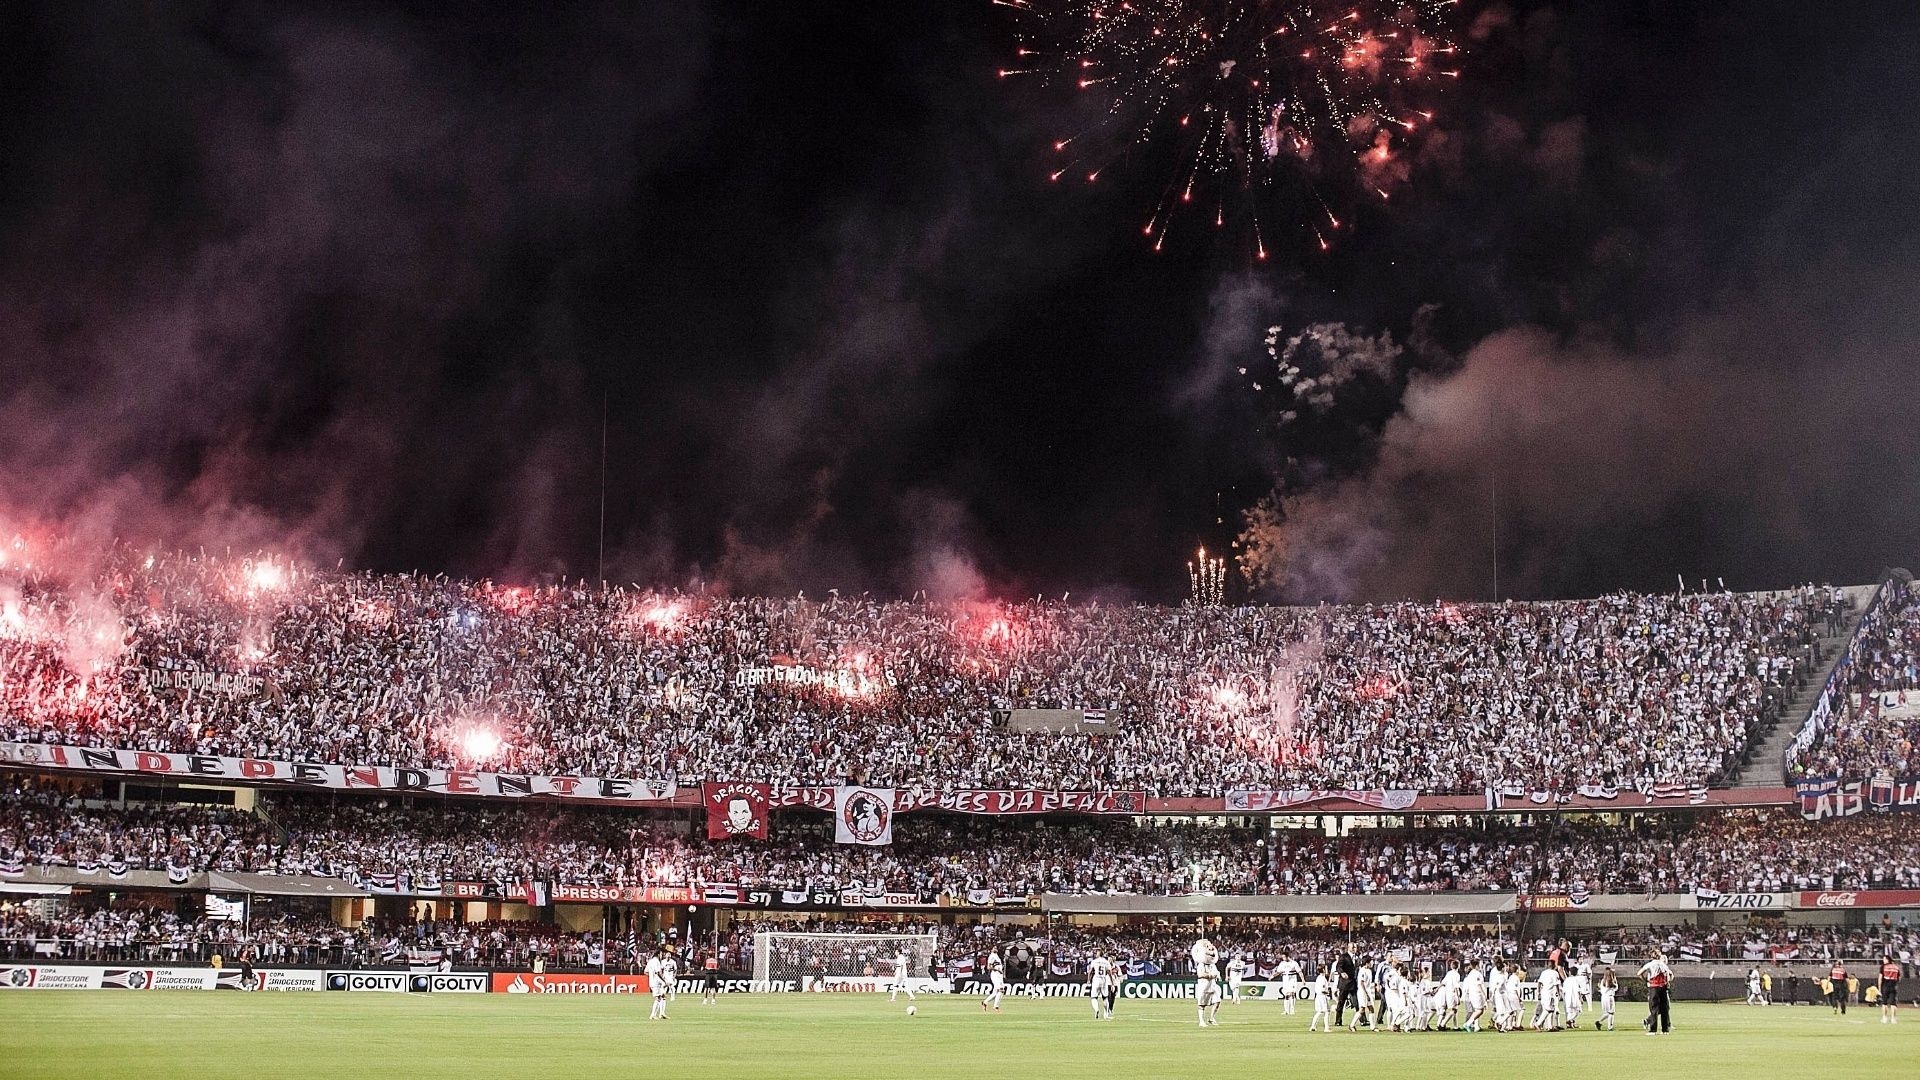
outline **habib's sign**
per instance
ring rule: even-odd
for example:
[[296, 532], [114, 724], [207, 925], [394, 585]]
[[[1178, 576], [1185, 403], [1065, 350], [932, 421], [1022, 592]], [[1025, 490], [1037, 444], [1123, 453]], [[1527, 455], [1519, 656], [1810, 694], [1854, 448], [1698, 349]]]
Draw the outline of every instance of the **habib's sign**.
[[631, 804], [670, 803], [677, 791], [677, 781], [557, 775], [497, 773], [471, 770], [310, 763], [181, 753], [92, 748], [57, 744], [0, 743], [0, 763], [73, 771], [167, 776], [185, 780], [220, 780], [338, 790], [370, 790], [405, 794], [409, 792], [490, 797], [611, 801]]

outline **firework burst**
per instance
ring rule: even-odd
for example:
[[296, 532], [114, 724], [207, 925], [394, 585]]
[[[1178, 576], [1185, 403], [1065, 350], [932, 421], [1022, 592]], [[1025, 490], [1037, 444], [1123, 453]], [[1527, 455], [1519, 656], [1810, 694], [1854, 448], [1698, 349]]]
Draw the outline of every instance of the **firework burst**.
[[1408, 177], [1407, 153], [1434, 118], [1432, 99], [1458, 75], [1457, 48], [1447, 31], [1455, 0], [993, 0], [1021, 16], [1016, 62], [998, 72], [1002, 78], [1029, 77], [1072, 88], [1089, 99], [1088, 119], [1080, 130], [1055, 140], [1052, 181], [1090, 183], [1136, 148], [1167, 141], [1177, 148], [1176, 167], [1141, 230], [1158, 251], [1182, 211], [1196, 211], [1218, 229], [1246, 221], [1257, 258], [1267, 258], [1270, 223], [1262, 217], [1262, 204], [1284, 189], [1305, 212], [1301, 217], [1318, 247], [1325, 250], [1346, 223], [1332, 208], [1357, 194], [1383, 201]]

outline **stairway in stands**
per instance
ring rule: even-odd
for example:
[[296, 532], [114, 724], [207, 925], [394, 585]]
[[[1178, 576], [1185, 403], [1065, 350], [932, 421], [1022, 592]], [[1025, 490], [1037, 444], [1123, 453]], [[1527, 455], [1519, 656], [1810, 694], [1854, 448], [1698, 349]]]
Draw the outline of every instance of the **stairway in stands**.
[[1783, 767], [1784, 753], [1817, 703], [1831, 671], [1838, 661], [1864, 614], [1866, 601], [1856, 595], [1854, 610], [1838, 633], [1820, 639], [1818, 653], [1820, 660], [1814, 672], [1772, 725], [1762, 727], [1764, 734], [1752, 747], [1728, 786], [1735, 788], [1779, 787], [1785, 783]]

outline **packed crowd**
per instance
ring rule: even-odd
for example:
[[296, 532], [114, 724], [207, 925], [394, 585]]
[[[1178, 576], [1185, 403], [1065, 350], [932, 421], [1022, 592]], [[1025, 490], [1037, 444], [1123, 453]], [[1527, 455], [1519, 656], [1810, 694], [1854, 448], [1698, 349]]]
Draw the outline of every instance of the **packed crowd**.
[[368, 938], [319, 916], [286, 916], [240, 921], [199, 916], [184, 917], [177, 908], [138, 904], [111, 905], [93, 908], [70, 906], [54, 912], [44, 903], [0, 903], [0, 958], [165, 963], [202, 963], [217, 955], [236, 960], [249, 950], [264, 962], [311, 964], [341, 963], [367, 953]]
[[[1099, 953], [1121, 961], [1132, 977], [1191, 977], [1194, 926], [1166, 921], [1132, 922], [1115, 926], [1079, 926], [1059, 920], [954, 924], [873, 916], [736, 920], [722, 932], [697, 938], [616, 925], [613, 936], [524, 921], [459, 922], [408, 918], [371, 919], [349, 930], [320, 917], [284, 914], [241, 921], [183, 917], [177, 909], [126, 903], [95, 908], [0, 902], [0, 959], [165, 963], [252, 962], [262, 966], [421, 967], [522, 970], [634, 969], [661, 944], [697, 961], [711, 955], [728, 972], [752, 972], [759, 931], [934, 935], [937, 944], [932, 973], [961, 979], [983, 970], [986, 955], [998, 951], [1015, 981], [1084, 977], [1088, 959]], [[1888, 955], [1908, 966], [1920, 963], [1920, 928], [1904, 920], [1866, 927], [1755, 923], [1740, 927], [1643, 926], [1581, 931], [1575, 945], [1601, 962], [1663, 954], [1677, 962], [1716, 961], [1779, 963], [1877, 960]], [[1271, 977], [1289, 960], [1309, 978], [1347, 946], [1361, 956], [1403, 955], [1416, 963], [1440, 960], [1542, 962], [1557, 942], [1537, 935], [1519, 941], [1499, 927], [1372, 928], [1354, 933], [1332, 923], [1316, 925], [1250, 920], [1216, 926], [1206, 931], [1224, 955], [1247, 959], [1251, 978]], [[819, 974], [882, 974], [836, 970]], [[799, 974], [775, 967], [777, 977]]]
[[1839, 778], [1856, 780], [1887, 772], [1899, 778], [1920, 775], [1920, 587], [1911, 581], [1894, 580], [1884, 585], [1876, 605], [1867, 613], [1814, 713], [1788, 752], [1787, 769], [1793, 778]]
[[61, 787], [38, 784], [22, 777], [0, 777], [0, 871], [26, 865], [81, 868], [88, 871], [171, 870], [177, 873], [252, 870], [259, 851], [270, 841], [270, 830], [257, 815], [214, 807], [136, 804], [118, 806], [74, 797]]
[[445, 881], [492, 883], [504, 891], [529, 882], [624, 886], [732, 884], [785, 891], [910, 895], [924, 903], [986, 894], [1023, 897], [1045, 893], [1239, 893], [1338, 894], [1460, 891], [1637, 893], [1766, 892], [1799, 889], [1920, 888], [1920, 835], [1901, 817], [1872, 815], [1813, 824], [1788, 811], [1721, 811], [1635, 816], [1618, 825], [1538, 815], [1524, 820], [1490, 819], [1463, 828], [1359, 831], [1337, 839], [1307, 830], [1234, 828], [1128, 819], [1072, 818], [1008, 820], [927, 814], [903, 816], [888, 847], [835, 844], [828, 820], [814, 813], [778, 813], [769, 841], [710, 841], [685, 817], [595, 809], [499, 808], [424, 799], [409, 807], [364, 798], [282, 797], [262, 805], [265, 816], [191, 805], [118, 807], [73, 796], [62, 789], [17, 781], [0, 790], [0, 873], [32, 865], [242, 871], [340, 878], [400, 894], [438, 892]]
[[1903, 963], [1912, 964], [1920, 953], [1920, 929], [1904, 919], [1878, 926], [1805, 925], [1755, 920], [1748, 925], [1724, 929], [1668, 926], [1626, 928], [1600, 933], [1595, 943], [1627, 952], [1647, 953], [1657, 948], [1676, 960], [1739, 960], [1775, 962], [1872, 959], [1890, 954]]
[[[1576, 602], [1318, 607], [1158, 607], [1128, 604], [883, 602], [862, 597], [749, 598], [319, 571], [265, 560], [147, 555], [116, 547], [77, 571], [72, 553], [36, 555], [19, 544], [0, 566], [0, 738], [297, 760], [661, 778], [975, 788], [1136, 789], [1163, 795], [1208, 795], [1232, 788], [1350, 787], [1466, 791], [1516, 784], [1529, 791], [1714, 782], [1743, 756], [1753, 729], [1813, 667], [1818, 636], [1844, 618], [1844, 594], [1815, 586], [1780, 594], [1616, 595]], [[1100, 721], [1072, 732], [1014, 730], [995, 713], [1020, 708], [1076, 710]]]
[[1263, 839], [1257, 831], [1178, 826], [1136, 827], [1131, 822], [1003, 823], [944, 817], [903, 819], [895, 828], [893, 845], [883, 848], [834, 844], [830, 822], [816, 815], [778, 815], [767, 842], [712, 842], [659, 822], [588, 811], [559, 816], [506, 810], [487, 813], [478, 826], [470, 811], [417, 810], [404, 814], [318, 805], [274, 811], [291, 836], [282, 868], [330, 867], [429, 875], [445, 880], [524, 881], [515, 866], [563, 883], [595, 885], [663, 885], [731, 883], [781, 890], [909, 894], [925, 902], [985, 890], [996, 895], [1096, 891], [1150, 893], [1261, 892], [1267, 880]]
[[[887, 922], [866, 918], [736, 924], [717, 944], [723, 963], [737, 959], [743, 969], [751, 969], [757, 932], [936, 934], [940, 969], [947, 975], [981, 971], [987, 953], [998, 951], [1013, 980], [1085, 976], [1088, 959], [1097, 954], [1124, 961], [1133, 975], [1192, 976], [1191, 946], [1198, 927], [1170, 922], [1134, 922], [1099, 928], [1055, 921], [1044, 924], [991, 923], [952, 925]], [[1534, 965], [1544, 962], [1562, 939], [1535, 935], [1522, 940], [1498, 927], [1374, 928], [1353, 932], [1334, 923], [1315, 925], [1249, 920], [1219, 924], [1204, 931], [1224, 957], [1240, 955], [1249, 961], [1250, 977], [1269, 977], [1288, 961], [1298, 965], [1309, 979], [1338, 952], [1351, 947], [1358, 956], [1403, 955], [1417, 963], [1450, 957], [1469, 963], [1508, 960]], [[1903, 922], [1880, 927], [1756, 926], [1717, 931], [1688, 927], [1643, 926], [1579, 931], [1571, 945], [1601, 963], [1663, 955], [1677, 963], [1724, 961], [1873, 961], [1889, 955], [1905, 965], [1920, 962], [1920, 928]]]
[[1491, 890], [1520, 893], [1617, 893], [1767, 892], [1797, 889], [1920, 888], [1920, 835], [1906, 821], [1876, 817], [1815, 824], [1787, 811], [1724, 811], [1685, 816], [1646, 816], [1622, 825], [1555, 822], [1330, 839], [1274, 834], [1273, 891], [1289, 893], [1342, 893]]

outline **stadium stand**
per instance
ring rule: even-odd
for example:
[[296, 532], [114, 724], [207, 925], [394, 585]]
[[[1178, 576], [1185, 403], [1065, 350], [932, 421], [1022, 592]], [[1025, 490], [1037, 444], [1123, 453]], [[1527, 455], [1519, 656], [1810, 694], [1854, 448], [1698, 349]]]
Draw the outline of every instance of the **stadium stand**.
[[[1845, 615], [1845, 595], [1813, 586], [1784, 594], [1617, 595], [1577, 602], [1286, 608], [1193, 608], [1051, 603], [953, 605], [675, 595], [562, 586], [523, 588], [419, 576], [322, 573], [264, 561], [141, 556], [119, 549], [82, 575], [11, 565], [0, 610], [0, 738], [291, 760], [613, 776], [974, 789], [1140, 790], [1157, 795], [1216, 795], [1227, 788], [1402, 788], [1433, 792], [1721, 784], [1741, 763], [1756, 725], [1771, 722], [1819, 664], [1818, 638]], [[995, 719], [1011, 709], [1072, 709], [1100, 724], [1071, 734], [1012, 730]]]

